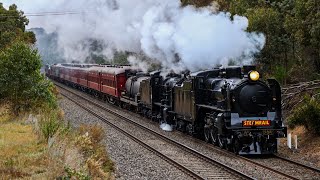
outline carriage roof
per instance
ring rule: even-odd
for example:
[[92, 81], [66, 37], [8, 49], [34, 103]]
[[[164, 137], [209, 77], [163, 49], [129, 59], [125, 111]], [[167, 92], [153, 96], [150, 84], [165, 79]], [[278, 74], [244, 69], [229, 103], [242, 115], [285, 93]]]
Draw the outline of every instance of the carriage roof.
[[91, 72], [98, 72], [110, 74], [116, 75], [120, 74], [125, 73], [126, 70], [133, 69], [132, 67], [128, 66], [105, 66], [101, 65], [103, 66], [95, 66], [88, 68], [88, 71]]

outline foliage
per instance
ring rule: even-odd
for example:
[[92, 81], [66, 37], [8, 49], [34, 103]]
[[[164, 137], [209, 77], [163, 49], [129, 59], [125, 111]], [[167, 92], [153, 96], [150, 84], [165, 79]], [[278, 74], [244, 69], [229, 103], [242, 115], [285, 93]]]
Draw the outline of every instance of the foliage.
[[287, 80], [288, 74], [286, 70], [285, 67], [281, 66], [276, 66], [273, 72], [275, 79], [282, 84], [286, 84], [285, 83], [286, 78]]
[[0, 50], [2, 50], [8, 47], [13, 43], [19, 41], [21, 41], [29, 43], [34, 44], [36, 40], [35, 35], [31, 32], [27, 32], [25, 31], [25, 27], [29, 22], [27, 18], [25, 17], [23, 12], [18, 10], [16, 5], [11, 5], [7, 11], [3, 6], [1, 2], [0, 4], [0, 25], [1, 23], [0, 30]]
[[214, 1], [210, 0], [181, 0], [182, 5], [186, 6], [187, 5], [191, 5], [189, 4], [196, 6], [196, 7], [200, 7], [208, 5]]
[[119, 51], [115, 52], [114, 57], [112, 61], [112, 64], [121, 65], [125, 65], [129, 64], [127, 60], [127, 59], [130, 54], [127, 52], [117, 52]]
[[101, 126], [95, 125], [91, 126], [85, 125], [81, 125], [79, 129], [79, 133], [82, 134], [88, 133], [89, 136], [90, 134], [91, 141], [96, 144], [99, 143], [100, 143], [104, 136], [104, 131]]
[[87, 158], [86, 163], [88, 167], [90, 177], [93, 177], [93, 179], [98, 178], [106, 179], [110, 179], [110, 172], [112, 172], [114, 167], [114, 163], [108, 158], [107, 153], [105, 147], [101, 142], [103, 139], [104, 135], [104, 131], [102, 127], [97, 125], [89, 126], [91, 125], [81, 125], [79, 129], [79, 131], [80, 135], [75, 139], [75, 144], [79, 147], [85, 158]]
[[90, 180], [90, 177], [84, 173], [82, 172], [76, 171], [76, 170], [69, 167], [65, 167], [65, 171], [67, 174], [66, 176], [61, 179], [68, 180], [74, 178], [81, 180]]
[[312, 133], [319, 135], [320, 135], [320, 104], [319, 99], [307, 97], [305, 97], [303, 105], [296, 109], [293, 113], [289, 118], [288, 123], [290, 128], [293, 128], [298, 125], [304, 125], [306, 129]]
[[53, 137], [57, 132], [61, 126], [62, 124], [62, 120], [57, 111], [50, 111], [46, 113], [44, 113], [42, 120], [41, 119], [39, 126], [40, 124], [40, 129], [42, 134], [46, 140]]
[[105, 46], [106, 46], [102, 40], [94, 39], [92, 37], [81, 42], [84, 47], [89, 49], [89, 54], [85, 61], [86, 63], [90, 63], [105, 64], [107, 63], [107, 58], [103, 53]]
[[79, 135], [76, 139], [76, 143], [81, 149], [85, 154], [89, 156], [93, 154], [95, 149], [97, 149], [97, 147], [103, 138], [104, 136], [104, 132], [102, 128], [102, 127], [96, 125], [92, 126], [85, 125], [81, 125], [79, 129], [80, 137]]
[[16, 114], [23, 110], [30, 110], [41, 107], [44, 108], [52, 108], [56, 107], [56, 102], [55, 97], [52, 92], [53, 90], [53, 84], [46, 80], [45, 77], [40, 74], [41, 62], [37, 50], [32, 49], [31, 44], [34, 44], [36, 40], [33, 32], [26, 32], [25, 27], [29, 22], [22, 11], [18, 11], [17, 6], [12, 4], [7, 11], [0, 2], [0, 82], [0, 100], [6, 99], [12, 102], [14, 111]]
[[37, 54], [37, 50], [32, 49], [27, 45], [21, 42], [16, 42], [11, 47], [6, 49], [6, 51], [0, 51], [0, 92], [1, 98], [9, 99], [14, 105], [15, 112], [19, 112], [21, 110], [29, 110], [38, 107], [48, 107], [52, 108], [56, 107], [56, 99], [52, 92], [53, 90], [53, 84], [45, 79], [44, 75], [40, 75], [41, 61], [39, 55]]
[[77, 137], [75, 141], [76, 144], [86, 156], [89, 156], [93, 154], [94, 152], [94, 144], [91, 139], [92, 139], [88, 134], [84, 134], [82, 135]]

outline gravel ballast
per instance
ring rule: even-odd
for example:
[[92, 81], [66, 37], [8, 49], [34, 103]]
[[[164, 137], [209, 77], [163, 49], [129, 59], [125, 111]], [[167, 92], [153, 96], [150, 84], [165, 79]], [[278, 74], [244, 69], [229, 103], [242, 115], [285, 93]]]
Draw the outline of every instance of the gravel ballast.
[[180, 179], [187, 180], [191, 178], [179, 170], [157, 156], [148, 150], [145, 149], [141, 146], [124, 135], [105, 124], [95, 117], [72, 102], [67, 99], [63, 98], [59, 100], [60, 107], [64, 110], [65, 114], [65, 118], [70, 122], [73, 127], [77, 127], [83, 124], [97, 124], [101, 125], [104, 129], [106, 134], [104, 141], [106, 143], [106, 147], [110, 157], [115, 163], [116, 169], [115, 175], [116, 179], [175, 179]]

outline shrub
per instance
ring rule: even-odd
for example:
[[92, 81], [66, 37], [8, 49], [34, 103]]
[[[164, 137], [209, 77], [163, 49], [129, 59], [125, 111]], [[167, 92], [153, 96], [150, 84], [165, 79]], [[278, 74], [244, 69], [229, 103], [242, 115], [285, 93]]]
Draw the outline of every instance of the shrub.
[[281, 66], [276, 66], [276, 67], [273, 74], [274, 74], [276, 80], [277, 79], [281, 84], [285, 84], [286, 82], [287, 77], [288, 79], [288, 75], [286, 71], [285, 67]]
[[104, 131], [102, 127], [97, 125], [90, 126], [86, 125], [81, 125], [79, 129], [80, 134], [83, 134], [88, 133], [89, 136], [91, 140], [94, 144], [97, 144], [103, 139], [104, 135]]
[[90, 180], [90, 177], [84, 173], [79, 171], [76, 171], [76, 170], [69, 167], [65, 167], [65, 171], [67, 174], [66, 176], [61, 179], [72, 179], [76, 178], [74, 179], [85, 180]]
[[288, 120], [288, 124], [290, 128], [293, 128], [298, 125], [302, 125], [310, 132], [315, 134], [320, 135], [320, 105], [319, 101], [315, 98], [305, 97], [303, 105], [302, 105], [294, 111], [292, 115], [290, 116]]
[[85, 135], [78, 136], [75, 140], [75, 144], [79, 147], [86, 157], [91, 156], [94, 152], [94, 144], [91, 140], [91, 137], [87, 134], [83, 134]]
[[44, 115], [40, 122], [40, 129], [42, 134], [46, 140], [53, 137], [61, 126], [63, 120], [59, 119], [59, 114], [58, 112], [54, 110], [44, 114]]
[[81, 125], [79, 129], [80, 137], [79, 135], [76, 139], [76, 144], [80, 147], [82, 152], [87, 156], [91, 156], [97, 148], [98, 147], [101, 140], [103, 139], [104, 133], [103, 129], [99, 126], [95, 125], [94, 126], [86, 125]]
[[90, 177], [94, 179], [111, 179], [111, 173], [114, 169], [114, 164], [108, 157], [105, 147], [101, 142], [104, 136], [104, 131], [102, 127], [98, 125], [81, 125], [79, 129], [80, 134], [81, 135], [76, 138], [76, 143], [84, 154], [87, 159], [86, 162], [89, 172]]
[[40, 73], [41, 64], [41, 60], [38, 54], [37, 50], [33, 49], [25, 43], [21, 42], [16, 42], [10, 47], [0, 52], [0, 93], [1, 97], [0, 98], [7, 99], [13, 103], [13, 108], [15, 113], [17, 114], [21, 111], [25, 111], [44, 107], [55, 108], [57, 107], [55, 94], [53, 94], [54, 88], [53, 84], [49, 81], [45, 79], [44, 75]]

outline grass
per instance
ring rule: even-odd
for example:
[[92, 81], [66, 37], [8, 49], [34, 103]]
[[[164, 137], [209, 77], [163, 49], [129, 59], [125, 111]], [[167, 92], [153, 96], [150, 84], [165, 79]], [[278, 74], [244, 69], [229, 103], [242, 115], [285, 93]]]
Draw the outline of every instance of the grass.
[[20, 178], [34, 178], [40, 174], [47, 172], [48, 159], [48, 155], [46, 152], [46, 143], [38, 141], [38, 136], [34, 133], [32, 125], [28, 125], [12, 120], [8, 115], [0, 117], [0, 132], [0, 176], [5, 179]]
[[111, 179], [112, 179], [111, 172], [115, 171], [114, 170], [114, 164], [109, 158], [104, 145], [100, 142], [103, 140], [104, 135], [104, 131], [101, 127], [97, 125], [91, 126], [85, 125], [81, 125], [79, 129], [79, 137], [78, 135], [75, 142], [82, 152], [86, 160], [86, 164], [88, 168], [89, 175], [94, 178]]
[[36, 123], [32, 121], [27, 121], [27, 116], [16, 117], [9, 111], [10, 107], [6, 105], [0, 105], [0, 179], [54, 179], [58, 178], [67, 179], [114, 179], [112, 173], [114, 170], [114, 163], [110, 160], [106, 151], [105, 145], [101, 142], [104, 136], [104, 132], [102, 128], [98, 126], [93, 126], [81, 125], [79, 129], [72, 130], [63, 123], [63, 112], [59, 110], [44, 112], [37, 118]]

